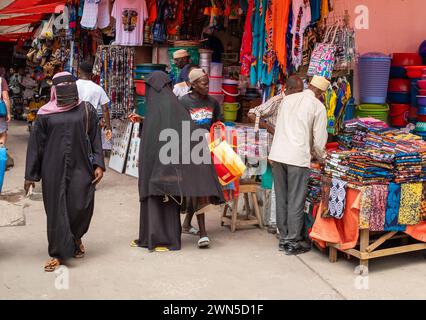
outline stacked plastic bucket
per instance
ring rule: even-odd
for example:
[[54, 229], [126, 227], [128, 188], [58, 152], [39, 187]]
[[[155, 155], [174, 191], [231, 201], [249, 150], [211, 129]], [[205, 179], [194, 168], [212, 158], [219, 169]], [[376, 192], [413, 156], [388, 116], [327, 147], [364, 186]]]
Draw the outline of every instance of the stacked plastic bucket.
[[222, 91], [223, 77], [223, 65], [224, 64], [220, 63], [211, 62], [209, 68], [210, 73], [209, 74], [209, 95], [218, 101], [220, 105], [222, 105], [224, 101], [224, 96]]
[[146, 110], [146, 84], [145, 80], [148, 75], [155, 71], [165, 71], [167, 66], [162, 64], [140, 64], [136, 65], [135, 74], [135, 87], [137, 96], [135, 109], [137, 114], [141, 116], [145, 116]]
[[391, 58], [385, 54], [379, 53], [368, 53], [361, 56], [359, 60], [360, 92], [361, 105], [357, 106], [356, 111], [356, 117], [372, 117], [383, 121], [388, 122], [389, 107], [386, 103], [387, 93], [391, 63]]
[[239, 87], [239, 82], [235, 80], [227, 79], [223, 81], [223, 86], [222, 90], [224, 94], [224, 120], [228, 122], [233, 122], [237, 120], [238, 112], [240, 105], [237, 101], [240, 94]]

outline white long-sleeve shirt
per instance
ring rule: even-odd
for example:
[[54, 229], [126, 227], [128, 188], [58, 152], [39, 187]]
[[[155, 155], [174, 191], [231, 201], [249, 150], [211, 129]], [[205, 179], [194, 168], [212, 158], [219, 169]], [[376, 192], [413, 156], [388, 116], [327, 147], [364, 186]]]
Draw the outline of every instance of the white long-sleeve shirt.
[[325, 157], [325, 147], [328, 139], [327, 126], [327, 115], [325, 107], [315, 96], [314, 92], [310, 90], [305, 90], [304, 92], [291, 95], [284, 98], [277, 119], [275, 134], [269, 158], [272, 161], [300, 167], [310, 167], [313, 153], [320, 158]]

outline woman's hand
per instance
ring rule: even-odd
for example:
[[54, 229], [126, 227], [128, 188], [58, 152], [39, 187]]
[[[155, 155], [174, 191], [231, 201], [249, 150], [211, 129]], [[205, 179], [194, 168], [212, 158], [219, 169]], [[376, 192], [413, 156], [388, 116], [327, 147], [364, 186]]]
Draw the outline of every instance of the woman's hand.
[[25, 180], [24, 185], [24, 189], [27, 196], [29, 192], [31, 187], [34, 188], [35, 188], [35, 182], [27, 180]]
[[98, 167], [97, 167], [94, 172], [95, 178], [91, 183], [96, 185], [102, 180], [104, 171], [103, 170], [102, 168]]
[[132, 123], [143, 122], [143, 117], [137, 114], [133, 113], [130, 113], [128, 117], [129, 119]]

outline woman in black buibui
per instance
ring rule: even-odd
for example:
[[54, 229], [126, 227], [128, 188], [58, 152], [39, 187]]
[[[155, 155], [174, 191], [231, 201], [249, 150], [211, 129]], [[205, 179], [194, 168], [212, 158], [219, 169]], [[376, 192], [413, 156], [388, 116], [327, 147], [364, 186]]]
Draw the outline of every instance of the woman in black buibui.
[[[213, 164], [209, 163], [195, 164], [192, 158], [184, 162], [183, 158], [187, 156], [195, 146], [201, 146], [209, 154], [207, 141], [183, 141], [191, 137], [183, 136], [182, 127], [189, 128], [190, 134], [197, 128], [192, 121], [187, 111], [179, 102], [177, 98], [173, 93], [170, 78], [163, 72], [154, 72], [147, 78], [147, 111], [143, 126], [140, 153], [139, 179], [140, 207], [140, 226], [139, 239], [132, 242], [132, 246], [139, 246], [154, 251], [181, 250], [181, 234], [180, 207], [184, 197], [210, 197], [219, 202], [223, 201], [223, 194]], [[173, 161], [168, 161], [166, 153], [169, 157], [172, 153], [179, 156]], [[191, 148], [183, 152], [182, 146], [183, 142]]]
[[28, 144], [26, 164], [25, 183], [26, 193], [38, 181], [42, 180], [43, 200], [47, 217], [47, 229], [50, 259], [45, 266], [45, 271], [50, 272], [55, 270], [65, 260], [72, 257], [79, 258], [84, 257], [85, 251], [81, 239], [88, 230], [94, 209], [95, 186], [102, 179], [105, 167], [102, 149], [101, 136], [96, 110], [90, 104], [79, 101], [77, 88], [74, 77], [70, 73], [64, 72], [55, 75], [51, 92], [51, 101], [40, 109]]

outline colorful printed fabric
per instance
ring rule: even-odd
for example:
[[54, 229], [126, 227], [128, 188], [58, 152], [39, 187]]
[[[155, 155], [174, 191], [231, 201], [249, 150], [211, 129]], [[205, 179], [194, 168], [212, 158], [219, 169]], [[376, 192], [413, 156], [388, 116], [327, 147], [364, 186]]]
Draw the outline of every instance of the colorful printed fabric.
[[362, 188], [361, 207], [360, 207], [359, 228], [362, 229], [369, 229], [369, 223], [371, 214], [372, 216], [373, 207], [372, 190], [372, 186], [367, 186]]
[[423, 184], [422, 198], [421, 209], [421, 219], [422, 221], [426, 221], [426, 184]]
[[398, 219], [400, 206], [401, 194], [401, 185], [396, 183], [389, 183], [386, 215], [384, 231], [405, 231], [406, 227], [398, 224]]
[[337, 219], [342, 219], [344, 214], [346, 195], [346, 190], [347, 182], [343, 181], [339, 179], [333, 178], [331, 184], [330, 194], [329, 201], [329, 215]]
[[415, 183], [411, 184], [402, 184], [401, 196], [400, 209], [398, 223], [405, 225], [415, 225], [420, 222], [421, 208], [422, 197], [423, 191], [423, 183]]
[[384, 231], [385, 220], [386, 216], [386, 210], [388, 191], [388, 187], [385, 185], [372, 185], [372, 198], [373, 196], [372, 203], [373, 201], [372, 207], [375, 209], [371, 213], [369, 222], [371, 231]]
[[241, 74], [245, 76], [250, 76], [250, 69], [254, 59], [252, 55], [253, 38], [252, 27], [252, 16], [254, 8], [254, 0], [249, 0], [248, 7], [247, 15], [245, 24], [243, 38], [240, 55], [241, 69]]
[[329, 214], [329, 203], [330, 197], [331, 183], [332, 179], [326, 176], [323, 176], [321, 180], [321, 193], [322, 209], [320, 213], [323, 218], [327, 218], [330, 217]]

